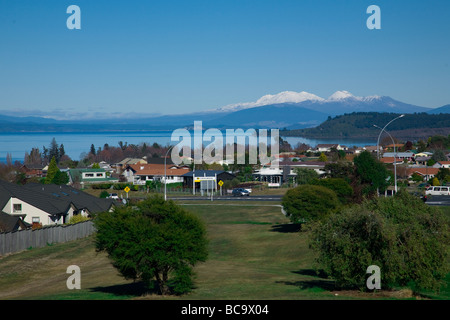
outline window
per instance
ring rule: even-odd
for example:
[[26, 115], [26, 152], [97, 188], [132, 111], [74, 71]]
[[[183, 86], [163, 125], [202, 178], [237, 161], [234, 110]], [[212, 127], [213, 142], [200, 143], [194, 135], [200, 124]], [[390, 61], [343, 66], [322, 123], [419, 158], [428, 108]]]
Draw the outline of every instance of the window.
[[90, 173], [86, 173], [85, 176], [86, 177], [94, 177], [94, 174]]
[[22, 204], [13, 204], [13, 212], [22, 212]]
[[38, 217], [32, 217], [32, 222], [35, 223], [40, 223], [40, 218]]
[[97, 173], [96, 176], [99, 177], [103, 177], [103, 174], [101, 173]]

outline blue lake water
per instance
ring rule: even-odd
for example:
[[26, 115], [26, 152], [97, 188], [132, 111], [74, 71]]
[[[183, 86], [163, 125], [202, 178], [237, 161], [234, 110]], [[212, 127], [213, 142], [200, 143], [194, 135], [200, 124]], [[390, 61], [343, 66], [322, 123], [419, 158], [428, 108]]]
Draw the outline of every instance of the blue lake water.
[[[119, 141], [130, 144], [140, 144], [145, 142], [147, 145], [155, 143], [165, 146], [178, 143], [171, 141], [172, 131], [149, 131], [147, 132], [97, 132], [91, 133], [87, 132], [79, 133], [61, 133], [57, 132], [29, 133], [0, 133], [0, 161], [5, 163], [7, 152], [12, 155], [13, 161], [17, 160], [23, 162], [24, 158], [26, 152], [30, 152], [33, 147], [38, 148], [42, 151], [44, 145], [47, 149], [54, 137], [58, 144], [63, 144], [66, 154], [74, 160], [79, 160], [82, 153], [88, 153], [90, 149], [91, 144], [94, 144], [95, 148], [102, 147], [107, 143], [111, 146], [118, 146]], [[337, 143], [349, 146], [355, 146], [376, 145], [376, 141], [366, 140], [333, 140], [309, 139], [298, 137], [283, 137], [283, 139], [290, 143], [293, 147], [300, 143], [305, 143], [313, 147], [322, 143]], [[205, 141], [206, 145], [210, 143]]]

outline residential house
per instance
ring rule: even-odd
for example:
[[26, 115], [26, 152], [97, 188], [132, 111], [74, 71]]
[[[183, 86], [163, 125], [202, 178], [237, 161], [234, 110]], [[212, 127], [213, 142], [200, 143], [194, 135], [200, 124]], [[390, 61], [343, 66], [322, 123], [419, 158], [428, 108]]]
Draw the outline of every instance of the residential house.
[[395, 157], [397, 158], [391, 157], [384, 157], [380, 159], [380, 163], [381, 162], [385, 164], [392, 164], [396, 163], [397, 164], [402, 164], [404, 162], [401, 158]]
[[424, 181], [428, 181], [432, 180], [439, 170], [439, 168], [427, 167], [415, 167], [411, 168], [407, 168], [406, 172], [409, 179], [410, 178], [411, 178], [414, 173], [416, 173], [420, 175], [424, 178]]
[[24, 173], [27, 179], [28, 178], [36, 177], [40, 178], [43, 177], [43, 170], [44, 166], [42, 165], [24, 164], [20, 169], [20, 171]]
[[137, 164], [135, 165], [128, 165], [122, 173], [126, 180], [136, 185], [145, 185], [147, 181], [159, 181], [163, 183], [181, 183], [183, 182], [183, 175], [189, 171], [189, 166], [182, 166], [158, 164]]
[[142, 157], [144, 158], [126, 158], [119, 162], [120, 163], [115, 164], [116, 169], [116, 173], [121, 174], [123, 170], [127, 167], [127, 165], [146, 164], [148, 163], [146, 157]]
[[119, 181], [118, 178], [109, 176], [109, 174], [103, 169], [81, 168], [75, 169], [69, 169], [69, 182], [72, 186], [75, 183], [79, 183], [83, 185], [99, 183], [115, 183]]
[[418, 152], [420, 153], [416, 153], [415, 156], [416, 157], [430, 157], [434, 154], [431, 152]]
[[406, 152], [386, 152], [383, 154], [383, 158], [391, 158], [395, 157], [395, 158], [404, 160], [411, 161], [414, 159], [415, 155], [413, 152], [408, 151]]
[[450, 161], [440, 161], [436, 162], [433, 166], [435, 168], [450, 168]]
[[329, 152], [334, 148], [337, 150], [344, 150], [341, 146], [340, 144], [318, 144], [315, 149], [316, 152]]
[[428, 161], [432, 158], [430, 157], [417, 156], [414, 158], [414, 162], [417, 166], [418, 165], [426, 166]]
[[52, 225], [68, 223], [72, 216], [80, 214], [84, 216], [88, 216], [94, 213], [111, 210], [114, 204], [112, 199], [101, 199], [90, 195], [69, 186], [65, 186], [34, 184], [29, 184], [22, 186], [3, 181], [0, 181], [0, 210], [14, 217], [20, 217], [25, 223], [32, 224]]

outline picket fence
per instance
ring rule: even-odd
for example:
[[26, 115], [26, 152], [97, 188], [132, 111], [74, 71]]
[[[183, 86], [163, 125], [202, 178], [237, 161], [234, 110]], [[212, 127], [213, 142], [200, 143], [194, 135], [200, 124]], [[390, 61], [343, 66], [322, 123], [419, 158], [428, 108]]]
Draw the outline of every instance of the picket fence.
[[96, 231], [92, 221], [85, 221], [76, 224], [68, 225], [61, 225], [49, 226], [33, 230], [30, 229], [4, 233], [0, 233], [0, 256], [1, 256], [26, 250], [32, 248], [39, 248], [56, 243], [62, 243], [88, 237]]

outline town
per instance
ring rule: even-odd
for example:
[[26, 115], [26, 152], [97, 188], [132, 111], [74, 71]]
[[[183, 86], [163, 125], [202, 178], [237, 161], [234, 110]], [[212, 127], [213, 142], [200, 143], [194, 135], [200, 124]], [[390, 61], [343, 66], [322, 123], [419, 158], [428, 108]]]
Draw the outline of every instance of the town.
[[[47, 149], [42, 152], [35, 148], [25, 155], [24, 162], [1, 164], [2, 211], [4, 223], [0, 225], [0, 231], [9, 232], [24, 228], [68, 223], [74, 216], [90, 217], [91, 213], [109, 210], [115, 205], [137, 198], [143, 199], [150, 193], [167, 193], [171, 198], [186, 195], [223, 197], [235, 195], [234, 189], [246, 189], [249, 195], [268, 194], [281, 195], [290, 188], [307, 183], [310, 176], [318, 178], [328, 177], [335, 166], [352, 165], [354, 158], [365, 151], [396, 175], [378, 195], [392, 196], [397, 188], [405, 188], [417, 195], [427, 197], [426, 189], [433, 186], [443, 186], [436, 195], [450, 195], [448, 187], [450, 183], [450, 152], [448, 148], [450, 137], [434, 136], [425, 141], [388, 144], [389, 140], [383, 140], [378, 150], [376, 144], [363, 147], [351, 147], [339, 144], [319, 144], [313, 148], [303, 143], [293, 147], [280, 138], [280, 152], [271, 163], [264, 165], [237, 164], [224, 160], [211, 164], [174, 164], [168, 153], [169, 148], [156, 144], [148, 146], [144, 143], [138, 146], [120, 142], [117, 147], [107, 145], [97, 149], [92, 145], [89, 153], [81, 161], [72, 161], [65, 153], [63, 145], [59, 145], [54, 138]], [[7, 219], [16, 222], [6, 223]]]

